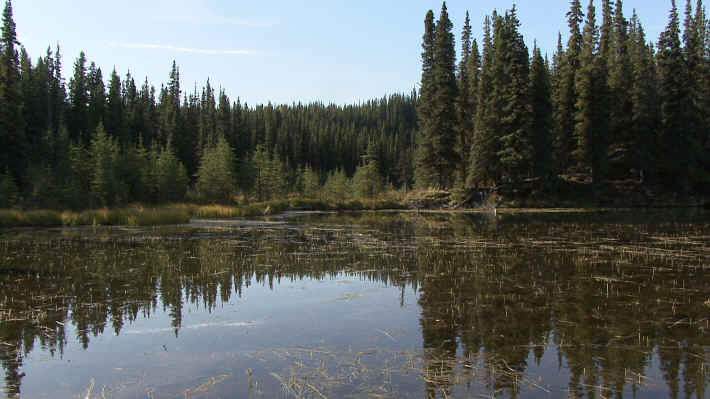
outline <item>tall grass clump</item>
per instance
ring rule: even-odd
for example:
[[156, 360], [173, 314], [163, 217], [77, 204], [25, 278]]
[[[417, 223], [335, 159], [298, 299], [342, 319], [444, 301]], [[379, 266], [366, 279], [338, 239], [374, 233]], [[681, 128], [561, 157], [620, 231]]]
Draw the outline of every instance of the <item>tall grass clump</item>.
[[225, 219], [238, 217], [242, 216], [240, 208], [235, 207], [231, 206], [219, 205], [206, 205], [194, 208], [193, 215], [198, 218], [223, 218]]
[[0, 210], [0, 226], [5, 227], [21, 227], [28, 226], [49, 227], [62, 226], [62, 218], [60, 212], [44, 210], [27, 211], [15, 210]]
[[0, 227], [45, 227], [68, 226], [114, 226], [118, 225], [129, 226], [144, 226], [178, 224], [188, 223], [191, 217], [191, 208], [186, 206], [167, 206], [156, 208], [148, 208], [140, 206], [134, 206], [125, 208], [113, 209], [108, 208], [76, 212], [69, 211], [37, 210], [24, 211], [18, 210], [0, 210]]

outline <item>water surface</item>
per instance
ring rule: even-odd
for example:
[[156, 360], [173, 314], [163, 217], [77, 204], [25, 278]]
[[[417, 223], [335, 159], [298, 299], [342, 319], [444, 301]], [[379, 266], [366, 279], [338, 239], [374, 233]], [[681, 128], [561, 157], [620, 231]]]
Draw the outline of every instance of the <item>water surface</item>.
[[304, 215], [253, 221], [197, 221], [188, 226], [134, 229], [13, 230], [0, 234], [0, 361], [6, 378], [0, 383], [0, 398], [257, 398], [262, 397], [321, 398], [618, 397], [706, 397], [710, 359], [710, 218], [706, 212], [583, 212], [471, 214], [380, 213]]

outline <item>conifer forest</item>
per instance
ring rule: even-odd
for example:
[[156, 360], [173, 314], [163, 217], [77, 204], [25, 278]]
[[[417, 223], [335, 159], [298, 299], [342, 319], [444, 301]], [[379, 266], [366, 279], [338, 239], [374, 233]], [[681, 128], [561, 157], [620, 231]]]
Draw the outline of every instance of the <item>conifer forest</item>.
[[[482, 10], [481, 2], [466, 1], [469, 11], [453, 17], [454, 1], [400, 19], [411, 2], [276, 2], [169, 0], [145, 12], [153, 30], [134, 33], [158, 44], [80, 41], [97, 54], [69, 54], [51, 38], [44, 54], [28, 54], [38, 44], [15, 25], [12, 0], [3, 0], [0, 39], [0, 399], [349, 398], [589, 398], [709, 398], [710, 392], [710, 20], [702, 0], [668, 1], [668, 20], [656, 1], [642, 4], [661, 21], [650, 20], [648, 34], [642, 23], [643, 9], [632, 10], [620, 0], [563, 0], [537, 5], [567, 9], [565, 21], [536, 21], [565, 28], [544, 39], [524, 36], [521, 8]], [[136, 55], [161, 49], [227, 79], [238, 78], [241, 92], [228, 93], [218, 81], [187, 82], [179, 61], [166, 58], [164, 77], [99, 67], [104, 49], [113, 63], [127, 55], [135, 68], [144, 64]], [[252, 96], [316, 90], [317, 98], [346, 89], [349, 95], [389, 84], [413, 88], [350, 104], [318, 102], [252, 103]], [[48, 23], [39, 12], [69, 26], [67, 12], [83, 21], [105, 20], [74, 13], [78, 1], [26, 0], [14, 15], [36, 35]], [[188, 22], [173, 15], [161, 24], [166, 4], [201, 14]], [[313, 11], [322, 12], [339, 26], [352, 21], [352, 32], [332, 32]], [[248, 48], [240, 33], [260, 35], [248, 61], [236, 48]], [[256, 28], [276, 6], [289, 21]], [[410, 41], [409, 60], [390, 48], [400, 34]], [[354, 46], [386, 47], [387, 64]], [[115, 2], [82, 0], [102, 16]], [[345, 51], [366, 67], [351, 70]], [[312, 73], [299, 87], [282, 84]], [[137, 16], [135, 1], [120, 5]], [[351, 77], [333, 81], [325, 72]], [[248, 24], [232, 18], [256, 15]]]
[[659, 38], [647, 37], [636, 10], [628, 15], [621, 1], [602, 0], [600, 9], [572, 0], [566, 21], [569, 31], [559, 35], [557, 50], [547, 56], [537, 45], [526, 45], [516, 7], [492, 12], [483, 22], [482, 37], [476, 37], [468, 14], [464, 26], [454, 29], [445, 4], [438, 14], [426, 12], [421, 41], [422, 79], [411, 93], [398, 93], [351, 105], [323, 104], [247, 104], [217, 88], [217, 82], [186, 88], [180, 80], [180, 67], [173, 61], [166, 84], [156, 87], [149, 81], [118, 71], [103, 71], [83, 52], [68, 62], [59, 45], [34, 58], [18, 42], [11, 1], [4, 2], [0, 48], [0, 207], [80, 209], [136, 203], [232, 203], [237, 198], [260, 201], [296, 196], [311, 197], [325, 193], [332, 198], [371, 198], [384, 191], [435, 188], [455, 192], [461, 198], [474, 191], [504, 186], [532, 188], [555, 196], [563, 182], [581, 183], [593, 194], [613, 185], [684, 197], [708, 195], [710, 184], [710, 27], [702, 1], [686, 1], [684, 13], [671, 1], [667, 25]]

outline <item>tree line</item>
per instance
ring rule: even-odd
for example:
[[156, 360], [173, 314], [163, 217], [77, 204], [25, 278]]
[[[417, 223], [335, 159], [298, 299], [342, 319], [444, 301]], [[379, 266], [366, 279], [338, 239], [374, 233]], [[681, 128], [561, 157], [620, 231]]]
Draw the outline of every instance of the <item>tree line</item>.
[[81, 208], [118, 205], [131, 202], [158, 203], [183, 201], [232, 202], [236, 196], [249, 200], [265, 200], [293, 195], [339, 199], [375, 196], [387, 188], [434, 187], [465, 193], [477, 188], [531, 182], [543, 188], [563, 179], [590, 181], [595, 188], [607, 182], [626, 181], [683, 194], [706, 193], [710, 176], [710, 45], [709, 26], [702, 0], [687, 2], [683, 30], [674, 0], [667, 25], [656, 46], [648, 41], [637, 13], [626, 19], [621, 0], [602, 0], [600, 26], [593, 0], [584, 14], [579, 0], [573, 0], [567, 16], [570, 33], [565, 47], [560, 33], [557, 48], [551, 60], [535, 45], [530, 53], [522, 35], [516, 8], [485, 17], [481, 44], [473, 37], [470, 17], [466, 16], [457, 57], [453, 27], [444, 2], [438, 21], [431, 10], [426, 15], [423, 42], [421, 87], [408, 94], [397, 94], [354, 105], [301, 104], [252, 106], [230, 98], [208, 80], [202, 88], [183, 89], [178, 66], [173, 62], [167, 83], [157, 88], [146, 79], [138, 82], [128, 71], [123, 77], [114, 69], [105, 80], [103, 71], [82, 52], [74, 61], [71, 76], [65, 79], [59, 45], [34, 61], [17, 40], [11, 1], [5, 1], [0, 42], [0, 207], [20, 206]]
[[215, 88], [209, 80], [201, 89], [184, 90], [181, 86], [179, 67], [173, 62], [167, 83], [156, 89], [148, 80], [138, 81], [128, 72], [123, 78], [114, 69], [105, 81], [103, 71], [82, 52], [73, 64], [73, 74], [66, 79], [63, 74], [62, 55], [58, 46], [33, 62], [25, 49], [18, 43], [11, 2], [6, 0], [3, 16], [0, 81], [0, 206], [64, 207], [79, 208], [118, 205], [133, 202], [156, 203], [184, 201], [213, 202], [232, 202], [236, 196], [254, 200], [267, 200], [293, 194], [315, 197], [326, 191], [332, 198], [369, 197], [391, 185], [399, 187], [413, 185], [413, 157], [417, 122], [416, 105], [418, 93], [396, 94], [358, 104], [341, 106], [323, 103], [250, 106], [239, 99], [232, 101], [222, 89]]
[[[416, 165], [417, 182], [422, 186], [469, 189], [535, 181], [543, 184], [561, 177], [591, 182], [594, 187], [613, 181], [632, 181], [637, 184], [655, 185], [680, 194], [707, 192], [710, 168], [710, 41], [708, 20], [701, 0], [694, 5], [687, 1], [682, 33], [676, 3], [672, 1], [668, 24], [655, 45], [647, 41], [643, 27], [635, 10], [629, 20], [624, 15], [622, 0], [602, 0], [599, 13], [591, 0], [585, 13], [579, 0], [572, 0], [567, 17], [569, 37], [565, 47], [560, 33], [556, 51], [550, 61], [535, 44], [531, 54], [520, 31], [520, 24], [515, 7], [501, 14], [495, 11], [484, 19], [482, 43], [473, 38], [468, 12], [461, 36], [461, 53], [457, 63], [452, 25], [445, 2], [437, 22], [432, 11], [427, 12], [423, 40], [421, 94], [418, 111], [420, 124]], [[597, 14], [601, 14], [601, 24], [597, 24]]]

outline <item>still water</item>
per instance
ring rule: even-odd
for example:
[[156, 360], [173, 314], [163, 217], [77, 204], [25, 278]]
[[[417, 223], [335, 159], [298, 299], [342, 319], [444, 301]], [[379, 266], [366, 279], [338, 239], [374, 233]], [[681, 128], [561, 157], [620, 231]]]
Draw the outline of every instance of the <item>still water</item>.
[[619, 211], [474, 214], [367, 213], [359, 214], [296, 214], [281, 218], [244, 221], [194, 221], [188, 226], [133, 229], [16, 230], [0, 232], [0, 361], [5, 377], [0, 383], [0, 398], [470, 398], [474, 397], [537, 398], [708, 397], [710, 376], [710, 215], [705, 212], [661, 212]]

